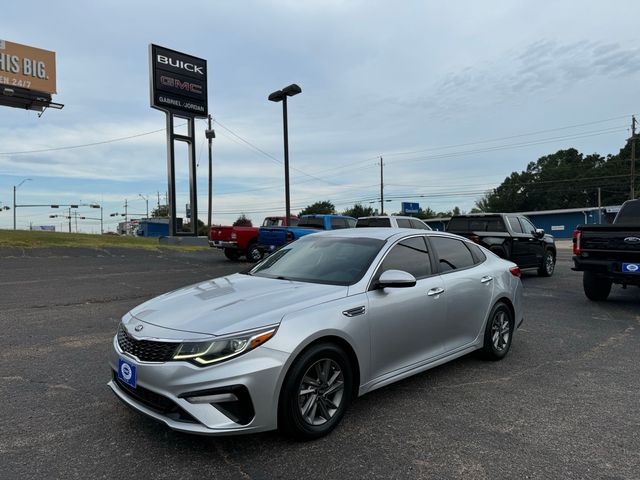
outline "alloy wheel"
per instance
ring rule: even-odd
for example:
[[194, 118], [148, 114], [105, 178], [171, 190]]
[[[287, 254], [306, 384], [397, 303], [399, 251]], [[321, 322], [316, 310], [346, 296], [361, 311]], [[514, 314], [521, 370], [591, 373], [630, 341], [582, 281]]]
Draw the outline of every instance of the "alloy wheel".
[[338, 363], [331, 359], [325, 358], [316, 362], [310, 366], [303, 377], [298, 390], [298, 403], [301, 415], [305, 422], [315, 426], [324, 424], [334, 416], [342, 404], [344, 393], [344, 378], [343, 373]]
[[553, 255], [549, 254], [546, 256], [546, 260], [545, 267], [548, 275], [551, 275], [553, 272], [555, 267], [555, 263]]
[[498, 352], [502, 352], [508, 346], [510, 335], [510, 323], [506, 312], [498, 309], [493, 319], [491, 329], [491, 336], [494, 349]]

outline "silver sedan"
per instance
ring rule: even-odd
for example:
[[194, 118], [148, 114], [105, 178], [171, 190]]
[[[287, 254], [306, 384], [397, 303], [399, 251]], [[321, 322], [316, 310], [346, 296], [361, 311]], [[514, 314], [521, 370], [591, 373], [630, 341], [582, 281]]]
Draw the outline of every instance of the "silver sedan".
[[464, 238], [444, 233], [404, 229], [372, 228], [331, 231], [309, 235], [279, 250], [247, 272], [218, 278], [171, 292], [139, 305], [124, 316], [113, 341], [111, 390], [127, 405], [179, 431], [213, 435], [264, 431], [278, 428], [299, 439], [313, 439], [329, 433], [338, 423], [354, 398], [477, 350], [487, 359], [500, 360], [509, 352], [515, 330], [523, 321], [520, 269]]

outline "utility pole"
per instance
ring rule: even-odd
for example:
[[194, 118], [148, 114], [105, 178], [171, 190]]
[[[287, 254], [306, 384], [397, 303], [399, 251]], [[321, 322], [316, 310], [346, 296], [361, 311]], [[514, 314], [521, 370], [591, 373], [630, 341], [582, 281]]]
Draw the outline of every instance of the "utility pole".
[[209, 174], [208, 181], [208, 220], [207, 225], [210, 230], [212, 222], [212, 184], [213, 180], [212, 175], [212, 139], [215, 138], [215, 132], [212, 127], [212, 116], [208, 114], [208, 128], [205, 132], [205, 135], [208, 140], [208, 165], [209, 169], [208, 174]]
[[68, 212], [69, 210], [68, 217], [68, 229], [69, 233], [72, 233], [71, 218], [71, 207], [69, 207]]
[[598, 223], [601, 224], [602, 222], [602, 214], [601, 195], [601, 187], [598, 187]]
[[125, 200], [124, 206], [125, 212], [125, 228], [129, 229], [128, 228], [128, 202], [126, 198]]
[[380, 186], [381, 208], [381, 215], [384, 215], [384, 188], [383, 175], [384, 177], [383, 168], [384, 164], [383, 162], [383, 158], [384, 157], [380, 156]]
[[157, 191], [157, 206], [159, 209], [160, 205], [160, 193], [161, 192]]
[[631, 126], [632, 134], [630, 139], [631, 143], [631, 168], [630, 177], [631, 175], [630, 182], [630, 198], [631, 200], [635, 199], [635, 150], [636, 128], [636, 121], [635, 116], [632, 116], [632, 128]]

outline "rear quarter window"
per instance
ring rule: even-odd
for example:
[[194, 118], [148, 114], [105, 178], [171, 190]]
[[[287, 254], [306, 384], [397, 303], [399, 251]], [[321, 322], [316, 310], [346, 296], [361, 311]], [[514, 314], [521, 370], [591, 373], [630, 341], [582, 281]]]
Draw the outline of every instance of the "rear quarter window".
[[358, 220], [355, 226], [356, 228], [373, 227], [389, 227], [391, 226], [389, 218], [363, 218]]

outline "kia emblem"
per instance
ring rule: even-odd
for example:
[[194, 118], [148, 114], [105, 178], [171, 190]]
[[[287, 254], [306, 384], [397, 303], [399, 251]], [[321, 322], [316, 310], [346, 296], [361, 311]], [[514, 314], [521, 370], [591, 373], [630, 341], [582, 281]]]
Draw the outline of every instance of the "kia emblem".
[[140, 324], [138, 325], [133, 329], [137, 332], [140, 332], [143, 328], [143, 326], [144, 325]]

